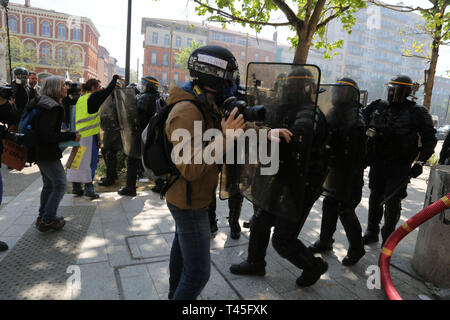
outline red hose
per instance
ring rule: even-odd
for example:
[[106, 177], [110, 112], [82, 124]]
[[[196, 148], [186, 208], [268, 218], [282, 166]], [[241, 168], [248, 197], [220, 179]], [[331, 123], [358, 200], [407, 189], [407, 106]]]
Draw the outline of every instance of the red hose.
[[432, 204], [411, 218], [394, 232], [391, 235], [386, 241], [379, 258], [379, 262], [381, 282], [383, 288], [389, 300], [402, 300], [401, 296], [399, 295], [392, 282], [389, 269], [391, 257], [396, 246], [404, 237], [416, 228], [433, 217], [447, 209], [450, 208], [450, 193], [446, 195], [446, 196]]

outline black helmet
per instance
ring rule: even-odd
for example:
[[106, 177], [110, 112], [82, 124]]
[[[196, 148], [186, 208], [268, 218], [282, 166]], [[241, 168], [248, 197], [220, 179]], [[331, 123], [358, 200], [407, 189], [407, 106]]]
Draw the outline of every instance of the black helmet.
[[298, 67], [290, 72], [286, 79], [284, 86], [283, 95], [283, 99], [285, 103], [294, 104], [300, 104], [315, 103], [315, 98], [314, 98], [317, 93], [317, 85], [315, 81], [313, 74], [307, 68], [303, 67]]
[[353, 79], [349, 78], [343, 78], [335, 82], [337, 84], [333, 87], [332, 94], [332, 102], [334, 106], [336, 106], [359, 103], [360, 97], [360, 92], [359, 88], [357, 84]]
[[403, 103], [412, 92], [413, 83], [410, 77], [403, 75], [392, 78], [388, 84], [388, 101], [391, 103]]
[[28, 77], [29, 75], [29, 74], [28, 70], [22, 67], [18, 67], [14, 69], [14, 75], [17, 77], [21, 76], [25, 76]]
[[239, 77], [239, 70], [237, 61], [232, 53], [228, 49], [218, 46], [204, 46], [195, 50], [191, 55], [188, 61], [188, 68], [194, 83], [199, 85], [201, 87], [207, 86], [219, 92], [223, 92], [223, 89], [239, 85], [238, 81]]
[[141, 77], [141, 82], [139, 87], [139, 91], [142, 93], [152, 92], [154, 93], [158, 92], [159, 86], [159, 81], [155, 78], [151, 76], [147, 76], [142, 78]]

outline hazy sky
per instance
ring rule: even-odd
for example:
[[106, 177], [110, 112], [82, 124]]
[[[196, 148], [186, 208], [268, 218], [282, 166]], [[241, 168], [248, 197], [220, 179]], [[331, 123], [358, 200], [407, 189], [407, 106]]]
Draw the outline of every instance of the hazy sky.
[[[117, 59], [119, 66], [125, 67], [126, 43], [127, 8], [128, 0], [31, 0], [31, 5], [37, 7], [75, 15], [90, 17], [101, 34], [99, 44], [107, 48], [111, 55]], [[190, 0], [133, 0], [132, 37], [132, 48], [131, 67], [136, 70], [138, 57], [143, 63], [143, 45], [144, 37], [141, 33], [141, 22], [143, 17], [193, 21], [201, 22], [207, 18], [195, 15], [194, 2]], [[438, 68], [438, 74], [442, 74], [446, 70], [450, 70], [450, 49], [444, 48], [441, 53]], [[278, 28], [279, 42], [287, 44], [287, 37], [294, 34], [287, 28]], [[427, 0], [403, 0], [404, 4], [415, 6], [420, 5], [429, 7]], [[267, 26], [264, 30], [262, 37], [271, 39], [275, 29]], [[239, 31], [249, 32], [255, 36], [255, 30], [245, 29], [238, 24], [227, 28]], [[281, 21], [285, 21], [284, 14], [280, 13], [274, 16]], [[385, 0], [384, 2], [396, 4], [399, 0]], [[10, 0], [14, 2], [23, 4], [25, 0]]]

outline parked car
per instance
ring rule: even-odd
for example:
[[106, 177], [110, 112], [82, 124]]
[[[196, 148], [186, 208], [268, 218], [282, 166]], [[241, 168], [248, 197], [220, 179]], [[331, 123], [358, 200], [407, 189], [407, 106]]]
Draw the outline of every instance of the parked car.
[[450, 125], [447, 125], [443, 126], [438, 129], [437, 128], [436, 138], [439, 140], [445, 140], [446, 137], [450, 131]]

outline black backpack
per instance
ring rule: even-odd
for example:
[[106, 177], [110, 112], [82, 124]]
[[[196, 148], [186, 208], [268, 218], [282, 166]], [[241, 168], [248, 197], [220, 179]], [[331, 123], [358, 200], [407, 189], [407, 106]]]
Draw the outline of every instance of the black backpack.
[[[181, 174], [172, 161], [171, 156], [173, 145], [169, 140], [165, 131], [166, 123], [167, 119], [175, 104], [164, 107], [150, 119], [149, 123], [143, 132], [141, 137], [142, 149], [141, 160], [145, 175], [154, 181], [159, 180], [164, 182], [160, 194], [163, 200], [165, 195], [170, 188], [179, 178]], [[195, 100], [183, 100], [177, 102], [189, 101], [195, 105], [202, 114], [206, 127], [207, 121], [204, 112], [199, 102]], [[190, 206], [191, 200], [190, 189], [190, 183], [187, 182], [187, 202]]]

